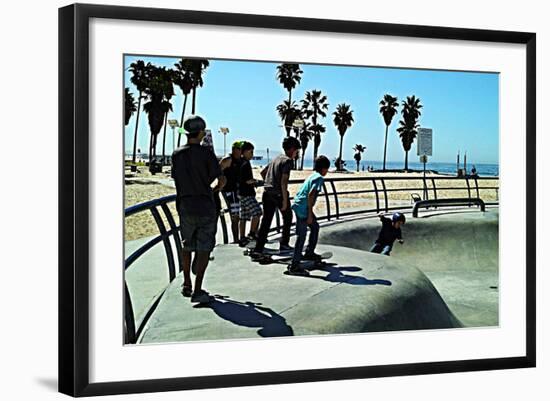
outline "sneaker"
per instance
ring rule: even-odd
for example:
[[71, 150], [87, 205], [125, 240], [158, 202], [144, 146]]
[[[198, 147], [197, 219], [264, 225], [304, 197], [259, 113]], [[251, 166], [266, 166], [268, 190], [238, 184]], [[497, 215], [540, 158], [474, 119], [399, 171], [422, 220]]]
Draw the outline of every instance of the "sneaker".
[[250, 252], [250, 256], [252, 261], [259, 261], [263, 260], [266, 256], [264, 253], [257, 251], [256, 252], [255, 250]]
[[315, 252], [308, 253], [306, 252], [303, 257], [304, 260], [317, 261], [321, 260], [322, 259], [322, 255], [314, 253]]
[[309, 272], [303, 268], [300, 264], [298, 264], [290, 263], [287, 268], [288, 274], [295, 275], [309, 276]]
[[187, 285], [183, 284], [182, 287], [181, 294], [185, 297], [191, 297], [192, 293], [192, 287], [191, 285]]
[[239, 247], [246, 247], [250, 241], [247, 237], [245, 237], [239, 240]]
[[193, 303], [197, 303], [202, 304], [209, 303], [212, 299], [212, 298], [207, 292], [203, 290], [198, 290], [200, 291], [195, 291], [191, 296], [191, 302]]
[[279, 248], [280, 252], [290, 252], [294, 251], [294, 248], [287, 244], [281, 244]]

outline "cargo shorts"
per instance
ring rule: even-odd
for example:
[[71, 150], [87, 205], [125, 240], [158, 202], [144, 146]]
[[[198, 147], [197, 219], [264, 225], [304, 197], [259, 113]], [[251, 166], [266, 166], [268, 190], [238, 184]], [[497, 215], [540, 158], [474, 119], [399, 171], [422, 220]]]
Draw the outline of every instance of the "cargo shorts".
[[215, 214], [203, 216], [199, 216], [192, 214], [184, 214], [180, 213], [180, 230], [182, 238], [182, 243], [183, 251], [192, 252], [190, 251], [211, 252], [214, 248], [216, 240], [217, 224], [217, 217]]

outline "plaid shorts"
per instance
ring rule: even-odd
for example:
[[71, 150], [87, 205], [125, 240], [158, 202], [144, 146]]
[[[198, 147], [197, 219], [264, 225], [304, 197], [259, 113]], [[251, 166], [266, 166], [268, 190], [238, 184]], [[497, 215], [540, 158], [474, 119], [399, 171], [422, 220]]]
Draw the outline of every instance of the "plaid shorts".
[[250, 220], [254, 217], [258, 217], [262, 215], [262, 210], [260, 205], [254, 196], [240, 196], [240, 220]]
[[240, 213], [240, 201], [237, 192], [232, 191], [230, 192], [222, 192], [224, 198], [230, 213], [231, 217], [239, 217]]

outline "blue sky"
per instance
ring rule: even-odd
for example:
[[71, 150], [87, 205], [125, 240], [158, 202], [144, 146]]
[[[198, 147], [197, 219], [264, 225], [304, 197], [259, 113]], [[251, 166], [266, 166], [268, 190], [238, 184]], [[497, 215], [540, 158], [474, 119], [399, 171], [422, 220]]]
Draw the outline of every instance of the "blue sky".
[[[307, 90], [320, 89], [328, 98], [330, 114], [321, 121], [327, 128], [319, 151], [333, 159], [338, 155], [339, 136], [332, 121], [332, 114], [337, 104], [344, 102], [351, 105], [355, 121], [344, 137], [344, 159], [352, 160], [354, 144], [360, 143], [368, 148], [362, 159], [381, 161], [383, 154], [385, 127], [378, 105], [384, 94], [388, 93], [398, 97], [400, 103], [407, 96], [416, 95], [424, 106], [419, 122], [422, 127], [433, 128], [433, 155], [429, 161], [454, 163], [458, 150], [468, 152], [468, 160], [474, 163], [499, 163], [499, 74], [386, 68], [315, 65], [301, 64], [302, 81], [292, 93], [293, 100], [301, 100]], [[275, 107], [288, 97], [288, 93], [276, 79], [276, 63], [264, 62], [211, 60], [204, 77], [204, 86], [197, 91], [197, 114], [203, 116], [213, 133], [216, 152], [223, 153], [223, 137], [218, 132], [219, 127], [230, 127], [227, 144], [237, 139], [248, 139], [256, 145], [256, 154], [265, 155], [265, 149], [269, 148], [272, 155], [279, 152], [284, 133]], [[400, 161], [404, 160], [404, 152], [396, 130], [399, 116], [394, 117], [388, 133], [388, 161]], [[165, 57], [125, 56], [124, 69], [137, 59], [172, 68], [179, 58]], [[146, 114], [142, 112], [138, 130], [138, 149], [148, 150], [149, 129]], [[167, 118], [180, 120], [183, 104], [183, 97], [179, 88], [175, 87], [176, 96], [172, 99], [173, 111]], [[125, 130], [125, 151], [131, 153], [136, 120], [135, 113]], [[125, 71], [125, 85], [137, 96], [136, 88], [130, 82], [130, 73]], [[417, 162], [416, 141], [409, 153], [409, 160]], [[172, 135], [169, 127], [167, 133], [167, 149], [172, 149]], [[312, 158], [313, 147], [311, 142], [305, 158]], [[191, 97], [189, 95], [186, 115], [191, 113]], [[162, 131], [159, 139], [157, 155], [161, 152]]]

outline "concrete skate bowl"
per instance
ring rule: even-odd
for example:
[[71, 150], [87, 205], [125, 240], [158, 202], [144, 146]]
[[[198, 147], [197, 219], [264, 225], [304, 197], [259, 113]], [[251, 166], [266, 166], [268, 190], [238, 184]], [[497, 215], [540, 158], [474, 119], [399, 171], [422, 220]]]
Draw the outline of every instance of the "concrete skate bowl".
[[[422, 212], [420, 218], [410, 218], [403, 229], [406, 242], [403, 246], [396, 244], [391, 257], [368, 253], [381, 224], [375, 216], [378, 211], [411, 210], [410, 192], [422, 190], [416, 179], [371, 177], [327, 179], [319, 204], [318, 217], [322, 227], [318, 252], [331, 251], [334, 255], [326, 268], [314, 270], [309, 278], [282, 275], [286, 267], [282, 264], [260, 266], [242, 255], [242, 249], [229, 243], [228, 212], [223, 209], [219, 222], [219, 238], [205, 280], [206, 289], [217, 297], [207, 308], [196, 308], [180, 294], [182, 274], [178, 220], [169, 206], [175, 201], [175, 196], [160, 198], [127, 208], [125, 212], [127, 218], [138, 213], [151, 213], [158, 227], [159, 234], [125, 242], [125, 343], [159, 343], [173, 341], [194, 341], [291, 335], [335, 334], [399, 330], [444, 329], [463, 327], [490, 326], [498, 324], [498, 255], [497, 251], [498, 213], [491, 211], [481, 213], [472, 208], [461, 211], [454, 209], [445, 213]], [[498, 178], [482, 182], [451, 178], [435, 177], [430, 179], [430, 196], [437, 199], [452, 189], [460, 197], [498, 192]], [[281, 221], [274, 219], [269, 246], [275, 248]], [[361, 190], [349, 190], [344, 186], [351, 182], [365, 184]], [[302, 182], [295, 180], [290, 184], [297, 186]]]
[[[408, 218], [402, 230], [405, 241], [403, 245], [395, 242], [391, 256], [378, 256], [412, 269], [417, 269], [424, 273], [442, 297], [446, 304], [462, 325], [469, 327], [496, 326], [499, 322], [498, 305], [499, 292], [498, 257], [498, 209], [491, 209], [484, 213], [457, 210], [446, 212], [426, 212], [419, 218]], [[377, 218], [343, 222], [323, 227], [320, 237], [320, 243], [347, 247], [366, 251], [370, 248], [377, 237], [381, 225]]]

